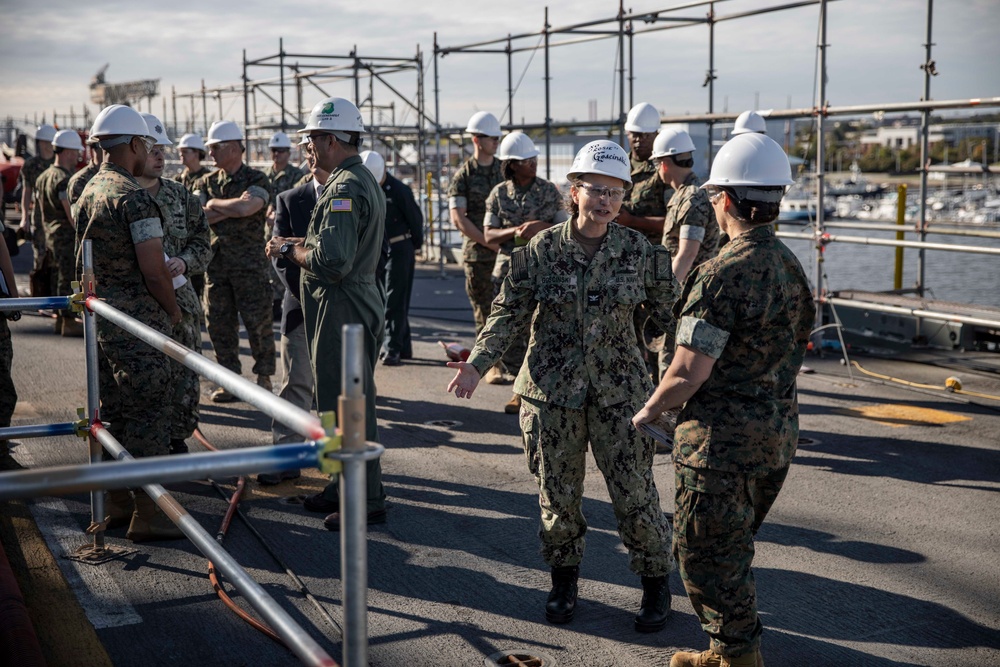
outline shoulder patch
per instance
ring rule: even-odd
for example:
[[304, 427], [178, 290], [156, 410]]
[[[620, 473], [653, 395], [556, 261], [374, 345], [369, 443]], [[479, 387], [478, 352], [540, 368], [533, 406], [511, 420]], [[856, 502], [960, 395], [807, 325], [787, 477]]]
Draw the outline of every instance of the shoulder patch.
[[352, 211], [352, 199], [333, 199], [331, 202], [331, 210], [335, 211], [348, 212]]
[[673, 276], [672, 271], [671, 256], [668, 250], [661, 246], [653, 246], [654, 258], [654, 279], [657, 281], [666, 281], [671, 280]]
[[515, 248], [511, 256], [510, 272], [513, 282], [520, 282], [527, 279], [529, 275], [528, 258], [527, 247]]
[[346, 183], [337, 183], [335, 190], [335, 194], [340, 195], [345, 195], [349, 193], [349, 185]]

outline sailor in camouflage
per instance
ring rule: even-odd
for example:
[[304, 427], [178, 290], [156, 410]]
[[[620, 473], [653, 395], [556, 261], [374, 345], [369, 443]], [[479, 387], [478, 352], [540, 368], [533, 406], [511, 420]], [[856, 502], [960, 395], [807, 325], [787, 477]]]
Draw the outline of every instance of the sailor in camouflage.
[[213, 172], [201, 164], [206, 156], [206, 149], [201, 136], [194, 134], [184, 134], [178, 142], [178, 151], [184, 166], [184, 170], [173, 179], [182, 184], [189, 192], [193, 192], [195, 184], [203, 177]]
[[[536, 234], [554, 224], [565, 222], [569, 217], [562, 205], [562, 197], [553, 183], [537, 177], [537, 149], [528, 137], [519, 131], [506, 136], [501, 144], [499, 155], [505, 180], [494, 188], [487, 199], [484, 232], [486, 240], [499, 246], [492, 277], [497, 296], [509, 270], [510, 257], [515, 247], [524, 246]], [[526, 329], [507, 349], [502, 358], [502, 370], [512, 376], [516, 376], [524, 360], [528, 342], [528, 334]], [[504, 409], [508, 414], [516, 414], [520, 406], [520, 396], [515, 393]]]
[[[187, 275], [193, 273], [203, 273], [211, 257], [210, 232], [199, 200], [178, 182], [162, 178], [164, 163], [163, 147], [172, 144], [156, 117], [147, 114], [147, 125], [152, 125], [151, 130], [157, 137], [157, 144], [149, 154], [143, 174], [136, 179], [152, 196], [160, 208], [163, 222], [163, 244], [167, 267], [175, 283], [182, 281], [175, 289], [175, 296], [182, 313], [182, 320], [173, 326], [171, 338], [185, 347], [201, 354], [201, 328], [203, 316], [202, 305]], [[170, 454], [188, 452], [185, 441], [199, 425], [200, 379], [198, 374], [177, 361], [170, 361], [172, 395], [170, 405]]]
[[284, 132], [278, 132], [273, 135], [269, 143], [273, 163], [264, 169], [264, 173], [271, 183], [272, 191], [275, 196], [291, 188], [306, 175], [303, 170], [289, 163], [291, 152], [291, 143], [289, 137]]
[[661, 243], [663, 219], [666, 203], [670, 198], [672, 191], [657, 178], [655, 168], [649, 161], [654, 139], [660, 126], [659, 112], [650, 103], [639, 103], [631, 108], [627, 117], [625, 127], [630, 149], [629, 158], [632, 187], [617, 219], [618, 223], [643, 232], [651, 244], [656, 245]]
[[72, 214], [75, 220], [76, 212], [76, 205], [86, 185], [99, 170], [103, 159], [103, 150], [95, 143], [90, 143], [88, 147], [90, 152], [90, 159], [87, 165], [70, 177], [67, 189]]
[[[450, 214], [452, 222], [463, 234], [463, 257], [466, 280], [466, 291], [472, 306], [477, 335], [482, 329], [489, 315], [494, 292], [491, 276], [496, 260], [497, 247], [487, 242], [483, 234], [486, 200], [493, 188], [502, 181], [500, 162], [494, 158], [498, 145], [500, 132], [499, 123], [492, 116], [483, 119], [493, 121], [474, 128], [473, 136], [474, 154], [464, 162], [451, 179], [448, 192]], [[482, 114], [475, 114], [472, 119], [476, 119]], [[488, 127], [494, 123], [496, 128]]]
[[513, 389], [522, 396], [520, 420], [528, 465], [540, 491], [542, 556], [553, 569], [553, 587], [546, 610], [547, 619], [558, 624], [571, 620], [575, 606], [578, 568], [584, 552], [587, 524], [582, 512], [583, 485], [588, 443], [606, 483], [623, 543], [629, 551], [630, 569], [643, 577], [644, 598], [635, 626], [641, 631], [656, 631], [665, 625], [670, 604], [666, 578], [672, 567], [670, 526], [660, 507], [651, 469], [654, 443], [631, 427], [629, 411], [640, 405], [651, 384], [634, 339], [632, 310], [643, 302], [662, 324], [669, 324], [676, 290], [666, 250], [651, 246], [639, 232], [611, 223], [617, 213], [629, 176], [626, 153], [613, 142], [603, 141], [587, 144], [576, 157], [570, 173], [572, 205], [571, 220], [538, 233], [526, 247], [514, 250], [508, 276], [468, 361], [447, 364], [459, 370], [447, 389], [461, 398], [471, 396], [481, 378], [522, 331], [530, 327], [530, 344]]
[[[198, 182], [195, 189], [200, 195], [211, 231], [212, 259], [207, 270], [207, 327], [219, 364], [235, 372], [240, 373], [239, 346], [239, 322], [241, 317], [246, 328], [254, 363], [252, 370], [261, 386], [271, 389], [270, 377], [276, 368], [268, 262], [260, 242], [265, 232], [265, 213], [272, 196], [267, 176], [243, 163], [243, 141], [219, 131], [214, 138], [210, 129], [208, 145], [210, 153], [219, 168]], [[211, 395], [214, 402], [230, 402], [236, 397], [220, 387]], [[240, 131], [227, 120], [212, 126], [231, 125], [237, 137]]]
[[41, 207], [38, 201], [35, 183], [37, 179], [55, 161], [52, 143], [56, 130], [50, 125], [41, 125], [36, 132], [36, 154], [24, 161], [18, 177], [21, 184], [21, 219], [20, 228], [25, 237], [30, 239], [34, 250], [33, 273], [42, 269], [46, 259], [45, 233], [42, 223]]
[[[75, 277], [74, 261], [75, 229], [67, 188], [73, 167], [77, 163], [79, 152], [75, 150], [57, 148], [55, 162], [35, 180], [36, 204], [41, 211], [48, 265], [53, 269], [52, 294], [64, 296], [72, 293], [71, 284]], [[67, 325], [65, 321], [75, 319], [71, 309], [62, 309], [56, 328], [56, 334], [66, 330], [66, 335], [82, 335], [82, 328], [75, 330], [72, 325]]]
[[750, 667], [760, 663], [759, 647], [762, 633], [751, 566], [754, 550], [753, 539], [781, 488], [794, 454], [798, 438], [797, 373], [801, 367], [815, 313], [808, 280], [793, 253], [776, 238], [773, 226], [785, 185], [792, 184], [787, 158], [779, 145], [761, 134], [736, 136], [719, 151], [708, 185], [710, 199], [722, 230], [732, 238], [717, 257], [693, 269], [675, 310], [678, 319], [676, 355], [659, 386], [633, 420], [637, 425], [655, 418], [665, 410], [683, 406], [674, 436], [675, 492], [675, 550], [685, 587], [710, 641], [710, 650], [702, 654], [680, 653], [672, 657], [671, 667], [687, 667], [719, 663]]

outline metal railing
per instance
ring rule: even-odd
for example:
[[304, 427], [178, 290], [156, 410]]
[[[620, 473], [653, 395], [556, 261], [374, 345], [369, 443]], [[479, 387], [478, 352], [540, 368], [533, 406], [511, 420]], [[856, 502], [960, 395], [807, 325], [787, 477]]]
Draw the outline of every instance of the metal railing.
[[[333, 666], [337, 664], [163, 487], [162, 483], [200, 479], [210, 475], [236, 475], [315, 466], [328, 473], [341, 472], [341, 573], [344, 614], [344, 663], [349, 667], [368, 665], [367, 624], [366, 461], [382, 456], [383, 446], [364, 441], [363, 344], [361, 325], [344, 325], [343, 384], [347, 393], [339, 398], [340, 430], [335, 429], [332, 415], [314, 416], [196, 353], [102, 301], [95, 295], [91, 241], [83, 242], [83, 293], [67, 297], [0, 299], [0, 311], [74, 307], [83, 310], [87, 376], [87, 417], [78, 422], [0, 427], [0, 439], [76, 434], [89, 436], [90, 464], [0, 473], [0, 500], [44, 495], [90, 492], [94, 550], [104, 550], [104, 490], [140, 486], [200, 551], [214, 563], [305, 665]], [[133, 458], [100, 421], [96, 321], [98, 315], [242, 399], [307, 438], [305, 442], [216, 452]], [[117, 460], [102, 461], [104, 450]]]

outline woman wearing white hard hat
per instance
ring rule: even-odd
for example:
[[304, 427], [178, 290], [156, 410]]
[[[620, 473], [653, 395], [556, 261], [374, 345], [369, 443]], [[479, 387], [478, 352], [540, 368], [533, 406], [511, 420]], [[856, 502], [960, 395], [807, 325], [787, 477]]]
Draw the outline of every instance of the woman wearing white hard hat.
[[641, 576], [644, 592], [634, 627], [641, 632], [655, 632], [665, 626], [671, 602], [666, 578], [672, 568], [670, 525], [662, 512], [651, 469], [655, 445], [631, 427], [630, 419], [652, 387], [635, 339], [632, 310], [644, 302], [658, 321], [669, 322], [675, 291], [668, 252], [650, 245], [641, 233], [613, 223], [631, 180], [628, 154], [612, 141], [596, 141], [585, 146], [575, 157], [569, 176], [571, 184], [570, 220], [534, 235], [526, 247], [513, 250], [509, 272], [489, 318], [468, 361], [447, 364], [458, 371], [447, 388], [461, 398], [471, 397], [481, 377], [529, 324], [531, 343], [513, 389], [522, 396], [520, 422], [529, 469], [535, 477], [540, 490], [542, 555], [552, 570], [552, 587], [544, 613], [551, 623], [567, 623], [574, 617], [577, 595], [577, 582], [587, 526], [582, 510], [583, 486], [588, 443], [607, 485], [623, 542], [630, 553], [630, 570]]
[[720, 227], [731, 239], [718, 256], [696, 267], [685, 284], [677, 309], [678, 321], [674, 358], [659, 386], [632, 421], [637, 425], [653, 420], [664, 411], [683, 406], [674, 435], [675, 487], [675, 550], [684, 583], [693, 606], [711, 640], [705, 653], [679, 653], [672, 656], [671, 667], [688, 667], [719, 664], [750, 667], [760, 663], [761, 622], [758, 617], [753, 576], [750, 569], [754, 551], [753, 539], [781, 488], [797, 445], [798, 429], [796, 378], [802, 363], [815, 314], [809, 283], [797, 258], [776, 236], [773, 226], [786, 185], [793, 183], [786, 154], [777, 143], [762, 134], [748, 133], [733, 138], [720, 149], [705, 186]]
[[[569, 217], [562, 205], [562, 197], [553, 183], [537, 177], [537, 157], [539, 152], [530, 138], [521, 131], [509, 133], [501, 142], [497, 156], [502, 162], [502, 173], [505, 180], [494, 188], [487, 198], [484, 222], [484, 235], [488, 243], [499, 246], [492, 274], [495, 298], [509, 270], [510, 256], [514, 248], [524, 245], [537, 233], [557, 223], [564, 222]], [[523, 362], [528, 343], [526, 330], [505, 352], [502, 359], [503, 370], [498, 365], [490, 370], [491, 374], [505, 372], [512, 376], [516, 375]], [[517, 414], [520, 407], [520, 396], [515, 393], [503, 409], [508, 414]]]
[[54, 150], [52, 144], [56, 131], [52, 125], [44, 124], [37, 128], [35, 135], [35, 154], [24, 161], [18, 176], [21, 186], [21, 215], [20, 230], [25, 237], [31, 240], [34, 252], [32, 276], [37, 274], [38, 278], [31, 281], [31, 296], [47, 296], [51, 295], [44, 263], [46, 251], [44, 230], [42, 226], [41, 208], [34, 191], [36, 179], [54, 163]]
[[189, 192], [193, 192], [195, 183], [202, 177], [211, 173], [210, 169], [202, 165], [202, 161], [207, 157], [205, 144], [199, 134], [183, 134], [177, 144], [184, 170], [173, 179], [185, 185]]

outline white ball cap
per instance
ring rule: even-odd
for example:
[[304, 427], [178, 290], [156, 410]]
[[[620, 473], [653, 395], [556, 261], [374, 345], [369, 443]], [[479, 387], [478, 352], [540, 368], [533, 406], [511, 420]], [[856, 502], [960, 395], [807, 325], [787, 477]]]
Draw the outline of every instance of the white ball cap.
[[356, 132], [361, 133], [365, 131], [360, 111], [352, 102], [344, 98], [336, 97], [331, 97], [317, 103], [313, 108], [307, 120], [306, 126], [297, 132], [304, 134], [316, 130], [331, 132], [335, 131], [344, 132]]
[[190, 133], [182, 135], [177, 144], [179, 149], [186, 148], [200, 150], [204, 151], [206, 149], [205, 144], [200, 135]]
[[377, 183], [381, 183], [385, 173], [385, 162], [382, 156], [374, 151], [369, 150], [359, 153], [365, 167], [371, 172]]
[[787, 156], [779, 144], [765, 135], [757, 133], [746, 133], [734, 137], [724, 144], [716, 156], [712, 165], [710, 177], [702, 186], [785, 186], [794, 184]]
[[125, 105], [115, 104], [103, 109], [96, 118], [89, 134], [98, 139], [109, 136], [119, 135], [138, 136], [142, 137], [147, 136], [155, 140], [155, 136], [151, 134], [142, 115], [134, 109]]
[[206, 147], [214, 144], [229, 141], [243, 141], [243, 133], [233, 121], [216, 121], [210, 128], [205, 143]]
[[599, 140], [586, 144], [576, 155], [568, 174], [570, 179], [587, 174], [598, 174], [610, 176], [622, 180], [624, 184], [631, 184], [631, 169], [629, 157], [623, 148], [616, 143], [608, 140]]
[[501, 128], [498, 119], [492, 114], [488, 112], [482, 111], [474, 114], [470, 118], [465, 131], [471, 134], [479, 134], [499, 138], [501, 134]]
[[52, 142], [57, 132], [53, 126], [48, 124], [42, 124], [36, 129], [34, 138], [39, 141], [43, 141]]
[[84, 148], [80, 137], [77, 132], [70, 130], [61, 130], [56, 132], [52, 140], [53, 147], [80, 151]]
[[689, 134], [685, 130], [676, 128], [668, 128], [660, 132], [654, 140], [650, 160], [675, 155], [693, 152], [696, 150], [694, 143]]
[[283, 132], [277, 132], [273, 134], [268, 143], [268, 147], [272, 149], [277, 148], [285, 148], [290, 149], [292, 144], [288, 135]]
[[166, 134], [165, 129], [162, 123], [157, 117], [150, 113], [141, 112], [141, 114], [146, 123], [150, 134], [157, 140], [155, 145], [162, 146], [169, 146], [174, 144]]
[[733, 136], [748, 133], [766, 133], [766, 123], [763, 117], [755, 111], [748, 110], [741, 113], [736, 119], [732, 133]]
[[535, 157], [539, 155], [539, 151], [531, 139], [524, 133], [520, 131], [510, 132], [501, 142], [497, 156], [501, 160], [526, 160]]
[[660, 114], [654, 106], [648, 103], [639, 103], [631, 108], [627, 116], [625, 126], [625, 130], [630, 132], [649, 133], [657, 132], [660, 127]]

